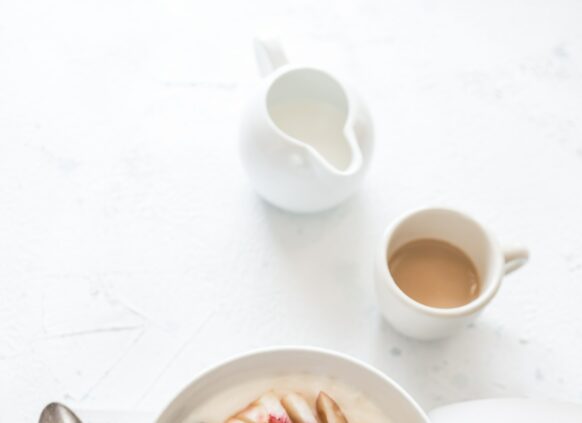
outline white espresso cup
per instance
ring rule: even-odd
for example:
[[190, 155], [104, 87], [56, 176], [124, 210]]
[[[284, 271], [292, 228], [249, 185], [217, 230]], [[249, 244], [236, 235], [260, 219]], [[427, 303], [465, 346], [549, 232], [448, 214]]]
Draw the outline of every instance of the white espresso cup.
[[[500, 286], [503, 276], [519, 268], [527, 261], [529, 254], [524, 247], [508, 248], [501, 248], [490, 232], [481, 224], [462, 212], [444, 208], [424, 208], [405, 214], [390, 225], [386, 230], [376, 256], [375, 271], [375, 284], [380, 310], [389, 323], [398, 331], [409, 337], [424, 340], [431, 340], [447, 337], [474, 320], [496, 294]], [[443, 308], [431, 307], [418, 302], [405, 294], [396, 283], [389, 269], [388, 260], [403, 244], [420, 239], [434, 239], [447, 242], [462, 250], [475, 265], [480, 281], [480, 293], [478, 297], [464, 305], [452, 308]]]

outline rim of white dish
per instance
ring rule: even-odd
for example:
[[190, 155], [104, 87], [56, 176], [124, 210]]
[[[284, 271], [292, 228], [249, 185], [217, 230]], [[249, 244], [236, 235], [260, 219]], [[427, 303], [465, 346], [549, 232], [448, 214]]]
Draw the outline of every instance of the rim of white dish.
[[241, 360], [254, 356], [276, 353], [283, 353], [304, 352], [318, 354], [324, 357], [331, 357], [338, 358], [360, 367], [376, 376], [389, 385], [404, 397], [409, 403], [427, 423], [430, 423], [426, 413], [411, 395], [395, 381], [376, 368], [360, 360], [346, 354], [324, 348], [312, 346], [302, 346], [290, 345], [288, 346], [275, 346], [256, 349], [243, 353], [234, 355], [214, 365], [208, 367], [195, 375], [190, 382], [177, 391], [177, 392], [165, 406], [161, 412], [157, 414], [154, 423], [158, 423], [160, 419], [166, 412], [179, 398], [183, 394], [193, 385], [201, 379], [225, 366], [237, 361]]

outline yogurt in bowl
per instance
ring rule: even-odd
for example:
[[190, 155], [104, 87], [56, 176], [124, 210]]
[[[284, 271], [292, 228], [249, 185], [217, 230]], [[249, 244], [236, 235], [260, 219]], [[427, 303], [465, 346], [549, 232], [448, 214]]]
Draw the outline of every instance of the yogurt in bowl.
[[224, 423], [266, 392], [282, 397], [291, 392], [300, 393], [313, 408], [318, 393], [324, 392], [334, 398], [349, 423], [428, 423], [428, 417], [410, 396], [392, 380], [370, 366], [339, 353], [314, 348], [298, 347], [282, 347], [261, 350], [233, 358], [197, 376], [192, 383], [182, 390], [158, 417], [155, 423]]

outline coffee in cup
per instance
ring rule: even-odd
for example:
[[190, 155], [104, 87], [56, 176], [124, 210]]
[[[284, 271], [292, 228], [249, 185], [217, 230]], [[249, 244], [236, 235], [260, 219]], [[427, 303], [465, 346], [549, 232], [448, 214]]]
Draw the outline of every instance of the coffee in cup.
[[469, 303], [478, 297], [480, 290], [480, 282], [476, 267], [469, 257], [462, 250], [447, 242], [436, 239], [424, 238], [409, 242], [397, 249], [388, 259], [388, 266], [396, 284], [407, 296], [418, 302], [431, 307], [449, 308], [458, 307]]
[[376, 289], [380, 310], [389, 323], [400, 332], [412, 338], [427, 340], [443, 338], [450, 335], [471, 323], [490, 302], [499, 290], [503, 276], [521, 267], [528, 259], [528, 250], [523, 247], [501, 247], [491, 233], [483, 225], [464, 213], [446, 208], [423, 208], [408, 213], [395, 220], [386, 230], [376, 256], [375, 275]]

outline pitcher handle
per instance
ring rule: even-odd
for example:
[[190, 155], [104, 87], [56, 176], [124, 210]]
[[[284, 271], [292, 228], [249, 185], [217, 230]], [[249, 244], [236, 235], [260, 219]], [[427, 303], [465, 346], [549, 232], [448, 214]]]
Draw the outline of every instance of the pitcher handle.
[[528, 261], [529, 257], [529, 252], [526, 247], [520, 246], [515, 246], [513, 247], [507, 247], [503, 248], [503, 254], [505, 262], [504, 269], [504, 273], [508, 274], [516, 270], [522, 266]]
[[255, 38], [254, 43], [254, 48], [257, 62], [261, 76], [265, 77], [280, 67], [288, 63], [286, 56], [283, 49], [278, 40], [271, 38]]

